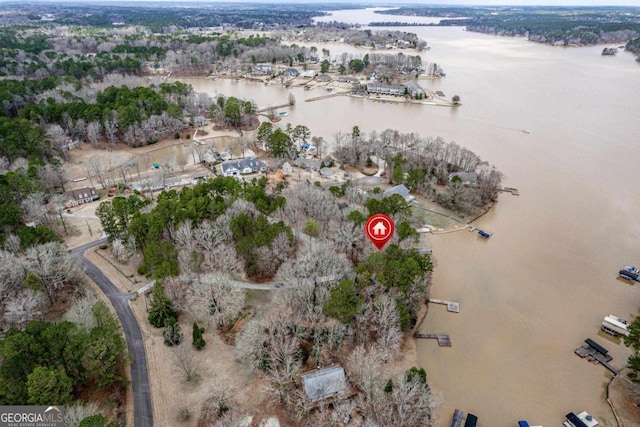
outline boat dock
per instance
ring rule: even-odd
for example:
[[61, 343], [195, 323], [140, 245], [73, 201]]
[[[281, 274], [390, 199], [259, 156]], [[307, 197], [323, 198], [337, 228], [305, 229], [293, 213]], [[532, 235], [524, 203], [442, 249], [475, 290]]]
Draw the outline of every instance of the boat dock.
[[437, 339], [438, 343], [440, 347], [451, 347], [451, 342], [449, 336], [445, 334], [429, 334], [415, 333], [413, 338], [430, 339]]
[[430, 304], [431, 303], [442, 304], [447, 306], [447, 311], [452, 312], [459, 313], [459, 303], [450, 301], [435, 299], [429, 299]]
[[481, 238], [486, 239], [490, 238], [493, 234], [492, 232], [488, 232], [474, 226], [469, 226], [469, 232], [476, 232], [477, 230], [477, 233]]
[[608, 350], [598, 344], [594, 341], [590, 339], [585, 340], [586, 345], [579, 347], [574, 352], [582, 358], [586, 358], [590, 361], [596, 363], [600, 363], [611, 372], [615, 375], [619, 375], [619, 371], [608, 363], [613, 359], [612, 356], [608, 355]]
[[464, 416], [464, 414], [461, 410], [457, 409], [455, 409], [454, 413], [450, 427], [461, 427]]
[[508, 192], [515, 196], [519, 196], [519, 192], [518, 189], [510, 187], [503, 187], [505, 188], [500, 188], [499, 191], [504, 192]]
[[283, 108], [289, 107], [293, 105], [295, 105], [290, 102], [285, 103], [272, 106], [261, 108], [256, 110], [256, 113], [263, 113], [268, 112], [271, 110], [277, 110]]

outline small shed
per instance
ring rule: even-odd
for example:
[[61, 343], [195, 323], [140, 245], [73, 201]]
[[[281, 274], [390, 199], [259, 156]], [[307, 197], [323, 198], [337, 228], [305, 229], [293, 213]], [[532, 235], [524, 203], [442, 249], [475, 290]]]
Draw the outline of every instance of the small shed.
[[332, 397], [341, 395], [345, 393], [347, 388], [344, 369], [340, 366], [331, 367], [319, 369], [306, 373], [300, 375], [306, 395], [312, 403]]

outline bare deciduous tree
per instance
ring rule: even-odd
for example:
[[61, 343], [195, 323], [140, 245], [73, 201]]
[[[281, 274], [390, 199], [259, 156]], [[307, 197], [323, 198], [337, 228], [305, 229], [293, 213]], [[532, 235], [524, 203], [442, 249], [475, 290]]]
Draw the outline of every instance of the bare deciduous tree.
[[244, 290], [232, 284], [233, 280], [227, 274], [213, 273], [201, 277], [199, 282], [193, 284], [187, 298], [190, 313], [202, 324], [211, 324], [210, 319], [213, 319], [214, 324], [218, 326], [222, 326], [237, 319], [245, 303], [245, 294]]
[[217, 377], [214, 381], [209, 393], [209, 396], [201, 408], [200, 419], [206, 425], [217, 425], [215, 423], [221, 420], [228, 411], [232, 410], [231, 393], [231, 387], [229, 382]]
[[26, 290], [9, 299], [5, 303], [4, 319], [8, 325], [21, 329], [25, 326], [27, 322], [38, 317], [41, 313], [38, 307], [42, 302], [42, 295], [32, 290]]
[[170, 349], [174, 363], [174, 367], [181, 377], [183, 377], [184, 381], [189, 382], [196, 381], [199, 377], [197, 372], [201, 364], [203, 357], [201, 353], [199, 353], [189, 345], [183, 343], [180, 345], [174, 346]]
[[87, 134], [87, 138], [92, 145], [96, 148], [100, 149], [104, 148], [103, 142], [102, 129], [102, 125], [97, 121], [91, 121], [87, 126], [86, 132]]
[[24, 259], [15, 253], [0, 250], [0, 265], [3, 265], [0, 269], [0, 300], [5, 298], [9, 295], [16, 293], [20, 288], [26, 273], [26, 269]]
[[38, 192], [29, 194], [25, 197], [21, 203], [21, 206], [24, 218], [26, 222], [33, 222], [37, 224], [47, 224], [47, 211], [45, 203], [45, 197], [44, 193]]
[[42, 286], [51, 304], [53, 305], [54, 291], [60, 288], [66, 283], [75, 281], [79, 276], [79, 270], [72, 256], [63, 244], [55, 242], [29, 247], [26, 252], [26, 259], [29, 270], [39, 278]]
[[65, 185], [68, 181], [65, 170], [62, 166], [56, 166], [49, 164], [47, 164], [38, 170], [38, 175], [46, 187], [51, 190], [60, 189], [64, 191]]
[[93, 294], [88, 294], [74, 301], [69, 309], [64, 315], [64, 319], [73, 322], [89, 331], [96, 326], [96, 320], [92, 310], [95, 304], [98, 302], [98, 298]]
[[236, 338], [236, 354], [239, 359], [249, 364], [255, 370], [259, 369], [264, 366], [268, 356], [266, 349], [268, 338], [264, 332], [265, 328], [265, 324], [257, 320], [251, 320], [246, 325], [241, 332]]
[[395, 299], [386, 294], [380, 294], [374, 301], [373, 307], [376, 314], [374, 326], [376, 333], [376, 341], [380, 348], [384, 349], [387, 357], [392, 356], [399, 349], [403, 336], [400, 324], [400, 320]]
[[100, 409], [96, 403], [83, 403], [79, 403], [65, 406], [64, 425], [68, 427], [77, 427], [84, 419], [89, 417], [100, 413]]

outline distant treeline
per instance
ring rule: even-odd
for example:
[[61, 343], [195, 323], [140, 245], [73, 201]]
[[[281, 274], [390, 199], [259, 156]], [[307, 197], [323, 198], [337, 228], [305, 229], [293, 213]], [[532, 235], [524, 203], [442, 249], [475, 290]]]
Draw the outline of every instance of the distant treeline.
[[[327, 15], [315, 5], [277, 4], [208, 5], [201, 3], [184, 4], [179, 7], [167, 5], [161, 7], [142, 5], [130, 6], [110, 5], [52, 4], [39, 3], [26, 5], [16, 4], [7, 7], [13, 10], [24, 11], [21, 17], [22, 23], [39, 23], [43, 15], [48, 14], [53, 15], [53, 22], [60, 24], [96, 27], [110, 27], [115, 24], [143, 25], [157, 32], [171, 32], [171, 28], [234, 26], [238, 28], [253, 28], [264, 27], [269, 28], [283, 26], [310, 25], [312, 17]], [[19, 23], [15, 15], [11, 14], [11, 24]], [[48, 25], [52, 22], [42, 22]]]
[[370, 22], [368, 25], [371, 27], [388, 27], [411, 26], [435, 26], [438, 24], [430, 23], [422, 23], [416, 22], [412, 23], [408, 23], [397, 21], [382, 21], [378, 22]]
[[625, 7], [523, 7], [515, 9], [508, 7], [408, 7], [376, 12], [381, 14], [398, 15], [445, 17], [437, 26], [455, 26], [464, 25], [470, 31], [509, 36], [527, 36], [531, 41], [560, 45], [590, 45], [602, 43], [621, 43], [640, 37], [640, 8]]

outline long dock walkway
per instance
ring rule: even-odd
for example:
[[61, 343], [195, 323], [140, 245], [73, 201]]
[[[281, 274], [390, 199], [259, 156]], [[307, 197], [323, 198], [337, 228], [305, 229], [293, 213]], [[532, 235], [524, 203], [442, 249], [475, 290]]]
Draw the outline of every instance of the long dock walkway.
[[459, 313], [459, 303], [455, 302], [437, 299], [429, 299], [430, 304], [431, 303], [442, 304], [447, 306], [447, 311], [452, 312]]
[[346, 91], [347, 92], [340, 91], [342, 92], [335, 92], [328, 94], [315, 97], [311, 98], [305, 99], [305, 102], [311, 102], [315, 101], [329, 98], [339, 96], [343, 96], [348, 94], [350, 92]]
[[271, 110], [277, 110], [277, 109], [289, 107], [293, 105], [289, 102], [281, 104], [278, 105], [261, 108], [256, 110], [256, 113], [262, 113], [267, 112]]
[[451, 347], [451, 342], [449, 336], [445, 334], [431, 334], [415, 333], [414, 336], [415, 338], [430, 339], [437, 339], [438, 343], [440, 347]]

